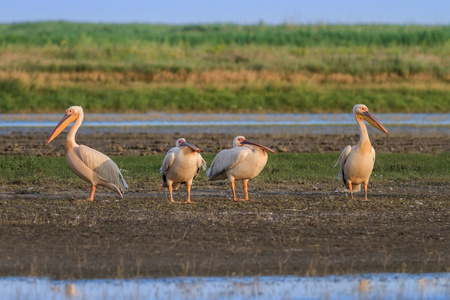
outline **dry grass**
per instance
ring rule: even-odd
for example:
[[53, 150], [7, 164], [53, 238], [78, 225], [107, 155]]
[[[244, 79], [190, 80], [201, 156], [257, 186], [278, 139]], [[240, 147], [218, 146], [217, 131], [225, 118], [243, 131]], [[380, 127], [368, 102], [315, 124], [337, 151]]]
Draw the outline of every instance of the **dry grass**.
[[280, 86], [293, 86], [302, 85], [317, 87], [324, 85], [328, 87], [351, 88], [355, 87], [362, 88], [381, 88], [385, 89], [410, 88], [426, 90], [430, 89], [443, 91], [450, 90], [449, 85], [444, 81], [438, 80], [430, 74], [412, 74], [406, 78], [393, 74], [384, 73], [380, 74], [363, 76], [363, 77], [339, 73], [327, 74], [306, 74], [301, 72], [283, 73], [268, 70], [262, 71], [240, 70], [242, 71], [218, 70], [204, 71], [192, 73], [181, 71], [176, 72], [162, 71], [153, 75], [134, 72], [104, 72], [100, 71], [84, 72], [61, 72], [57, 73], [49, 72], [0, 71], [0, 80], [17, 80], [27, 86], [33, 86], [54, 88], [77, 87], [90, 89], [95, 88], [127, 89], [151, 87], [156, 88], [165, 88], [169, 87], [178, 88], [188, 85], [193, 87], [204, 88], [210, 87], [221, 88], [236, 88], [244, 86], [262, 87], [267, 85]]

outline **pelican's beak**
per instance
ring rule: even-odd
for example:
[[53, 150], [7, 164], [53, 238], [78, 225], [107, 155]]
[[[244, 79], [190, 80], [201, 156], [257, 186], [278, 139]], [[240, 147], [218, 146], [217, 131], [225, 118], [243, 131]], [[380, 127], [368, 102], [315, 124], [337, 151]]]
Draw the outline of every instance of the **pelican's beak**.
[[67, 114], [66, 113], [55, 128], [47, 142], [46, 141], [47, 144], [55, 138], [71, 123], [75, 120], [77, 119], [78, 115]]
[[389, 133], [383, 125], [377, 121], [369, 111], [365, 111], [367, 112], [363, 112], [362, 117], [365, 120], [374, 127], [379, 130], [389, 135]]
[[200, 152], [200, 149], [193, 145], [187, 142], [183, 142], [179, 145], [181, 146], [185, 146], [189, 147], [192, 151], [196, 152]]
[[253, 145], [259, 147], [267, 152], [269, 152], [275, 154], [276, 154], [276, 151], [273, 150], [269, 148], [254, 142], [250, 141], [246, 139], [242, 142], [242, 144], [246, 144]]

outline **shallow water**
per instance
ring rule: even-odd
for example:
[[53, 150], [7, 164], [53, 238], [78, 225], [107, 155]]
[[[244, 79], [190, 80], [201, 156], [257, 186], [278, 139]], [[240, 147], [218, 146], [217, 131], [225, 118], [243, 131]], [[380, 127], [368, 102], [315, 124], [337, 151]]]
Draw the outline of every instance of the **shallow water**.
[[[171, 114], [156, 112], [144, 114], [87, 114], [80, 130], [81, 134], [86, 133], [91, 134], [109, 132], [143, 132], [159, 134], [170, 134], [174, 133], [186, 135], [196, 133], [214, 134], [221, 133], [272, 134], [353, 134], [358, 132], [353, 116], [349, 114], [193, 114]], [[376, 114], [377, 119], [385, 125], [391, 134], [417, 134], [432, 135], [447, 134], [450, 123], [450, 114]], [[56, 126], [63, 114], [0, 114], [0, 134], [47, 132]], [[369, 126], [369, 134], [383, 134], [378, 131]]]
[[53, 280], [45, 278], [36, 278], [12, 277], [0, 278], [1, 299], [449, 299], [450, 293], [450, 273], [436, 273], [434, 274], [373, 274], [338, 276], [310, 277], [283, 276], [247, 277], [182, 277], [151, 279], [110, 280], [106, 279], [82, 280]]
[[[85, 119], [84, 126], [91, 126], [95, 127], [104, 126], [116, 126], [120, 127], [127, 126], [243, 126], [254, 125], [258, 126], [267, 125], [343, 125], [354, 124], [355, 121], [352, 114], [263, 114], [199, 113], [171, 114], [160, 112], [152, 112], [148, 113], [100, 114], [98, 113], [86, 114]], [[387, 125], [443, 126], [450, 126], [450, 114], [420, 114], [376, 114], [376, 118], [382, 123]], [[0, 127], [54, 127], [63, 114], [0, 114]]]

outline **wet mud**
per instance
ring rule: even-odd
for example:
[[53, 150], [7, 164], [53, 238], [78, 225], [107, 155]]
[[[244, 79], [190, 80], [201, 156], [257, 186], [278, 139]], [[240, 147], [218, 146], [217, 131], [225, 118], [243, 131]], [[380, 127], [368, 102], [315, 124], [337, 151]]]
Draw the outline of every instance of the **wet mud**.
[[[125, 156], [162, 154], [172, 147], [178, 138], [183, 137], [200, 148], [203, 153], [216, 153], [223, 149], [230, 148], [235, 135], [220, 133], [212, 134], [196, 133], [184, 134], [176, 132], [160, 134], [142, 132], [138, 133], [128, 133], [107, 132], [98, 134], [78, 134], [77, 143], [92, 147], [108, 155], [120, 155]], [[332, 134], [320, 135], [278, 134], [253, 134], [245, 135], [247, 139], [257, 141], [279, 152], [293, 152], [297, 153], [316, 152], [322, 153], [331, 152], [340, 152], [347, 145], [355, 145], [359, 139], [359, 135]], [[450, 134], [424, 135], [410, 134], [389, 136], [377, 134], [371, 137], [371, 142], [378, 153], [386, 152], [395, 153], [440, 153], [450, 151]], [[47, 133], [19, 133], [0, 135], [0, 155], [26, 155], [41, 156], [56, 155], [60, 156], [64, 155], [65, 139], [61, 137], [52, 141], [49, 145], [45, 142], [50, 137], [51, 130]]]

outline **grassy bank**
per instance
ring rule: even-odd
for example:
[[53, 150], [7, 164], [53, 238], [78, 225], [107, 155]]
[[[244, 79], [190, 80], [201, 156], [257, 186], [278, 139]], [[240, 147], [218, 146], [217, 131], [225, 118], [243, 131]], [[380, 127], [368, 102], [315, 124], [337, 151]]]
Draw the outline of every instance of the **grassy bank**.
[[272, 26], [262, 24], [253, 26], [223, 25], [176, 26], [141, 24], [88, 24], [57, 22], [0, 24], [0, 113], [21, 112], [44, 112], [64, 109], [75, 104], [84, 106], [91, 111], [141, 111], [160, 110], [168, 112], [187, 111], [211, 111], [346, 112], [356, 103], [362, 102], [377, 107], [378, 112], [449, 112], [450, 50], [449, 26], [338, 25]]
[[[270, 156], [266, 167], [258, 177], [252, 180], [251, 186], [264, 185], [292, 184], [309, 186], [324, 183], [336, 182], [336, 187], [341, 187], [341, 180], [336, 179], [338, 168], [332, 168], [339, 155], [335, 154], [312, 154], [284, 153]], [[64, 157], [37, 157], [5, 156], [0, 158], [0, 184], [10, 188], [16, 187], [26, 193], [29, 187], [34, 187], [34, 192], [40, 187], [47, 189], [55, 185], [71, 185], [86, 189], [87, 184], [74, 175], [69, 169]], [[416, 154], [378, 154], [371, 180], [372, 183], [388, 183], [394, 185], [412, 181], [419, 184], [434, 185], [448, 184], [450, 180], [450, 153], [432, 155]], [[163, 154], [153, 156], [113, 157], [114, 161], [119, 165], [130, 187], [130, 191], [137, 191], [144, 188], [156, 189], [160, 187], [161, 180], [158, 171], [164, 158]], [[205, 172], [201, 172], [195, 182], [196, 186], [215, 185], [216, 183], [207, 182]], [[209, 165], [215, 155], [208, 154], [203, 156]]]
[[0, 82], [0, 87], [3, 91], [2, 100], [0, 104], [0, 112], [61, 112], [73, 105], [80, 105], [88, 112], [105, 112], [148, 111], [191, 112], [195, 111], [212, 112], [307, 112], [315, 113], [332, 112], [343, 112], [350, 113], [354, 103], [365, 103], [372, 111], [381, 112], [405, 112], [409, 113], [422, 112], [450, 112], [450, 93], [445, 89], [438, 88], [433, 90], [395, 86], [384, 88], [357, 86], [340, 87], [335, 85], [310, 86], [306, 85], [294, 86], [287, 86], [282, 84], [262, 86], [211, 87], [199, 88], [195, 86], [167, 86], [124, 88], [111, 87], [85, 88], [76, 87], [62, 88], [27, 86], [17, 81]]

